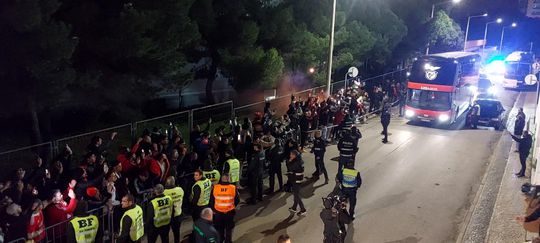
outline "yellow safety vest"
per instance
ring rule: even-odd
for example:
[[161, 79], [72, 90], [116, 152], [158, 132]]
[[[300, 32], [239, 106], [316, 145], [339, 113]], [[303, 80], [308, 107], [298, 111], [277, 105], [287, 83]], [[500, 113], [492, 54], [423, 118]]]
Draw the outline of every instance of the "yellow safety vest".
[[131, 227], [129, 230], [130, 239], [133, 241], [136, 241], [140, 239], [144, 234], [144, 228], [143, 211], [141, 207], [137, 205], [135, 205], [135, 207], [125, 212], [121, 219], [120, 224], [120, 232], [122, 232], [123, 225], [123, 220], [126, 216], [130, 218], [132, 222]]
[[164, 196], [162, 197], [156, 198], [151, 201], [154, 211], [154, 225], [156, 228], [164, 226], [169, 224], [172, 216], [172, 198], [168, 196]]
[[342, 173], [343, 175], [342, 186], [346, 188], [353, 188], [358, 186], [357, 183], [357, 179], [358, 171], [354, 169], [350, 169], [344, 168]]
[[94, 215], [90, 215], [85, 217], [75, 217], [72, 219], [70, 221], [74, 229], [75, 237], [77, 243], [91, 243], [95, 242], [95, 239], [97, 235], [99, 224], [98, 218]]
[[240, 164], [239, 160], [235, 159], [230, 159], [225, 162], [229, 165], [229, 177], [230, 183], [235, 183], [239, 181], [240, 179]]
[[200, 188], [200, 195], [197, 204], [197, 206], [206, 206], [209, 204], [210, 198], [212, 191], [211, 192], [212, 186], [211, 181], [203, 177], [204, 178], [196, 182], [192, 188], [191, 196], [192, 200], [194, 196], [193, 191], [194, 186], [199, 186]]
[[182, 213], [182, 205], [184, 194], [184, 190], [180, 187], [173, 187], [175, 188], [165, 189], [163, 193], [167, 196], [171, 197], [173, 202], [173, 216], [176, 217], [181, 215]]
[[213, 170], [211, 171], [203, 171], [203, 176], [210, 180], [212, 183], [214, 185], [218, 183], [220, 179], [220, 175], [221, 176], [218, 170]]

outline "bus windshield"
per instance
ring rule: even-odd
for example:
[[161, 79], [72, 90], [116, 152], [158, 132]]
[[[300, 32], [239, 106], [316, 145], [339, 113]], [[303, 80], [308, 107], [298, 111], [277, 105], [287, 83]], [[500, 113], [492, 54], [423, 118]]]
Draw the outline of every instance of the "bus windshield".
[[413, 108], [430, 110], [439, 111], [446, 111], [451, 109], [451, 93], [446, 92], [442, 92], [422, 90], [416, 90], [410, 89], [408, 92], [407, 105], [413, 107]]
[[453, 86], [456, 78], [456, 74], [457, 64], [451, 62], [440, 60], [435, 59], [425, 58], [416, 61], [413, 65], [411, 72], [410, 81], [413, 82], [430, 84], [443, 85], [448, 85]]

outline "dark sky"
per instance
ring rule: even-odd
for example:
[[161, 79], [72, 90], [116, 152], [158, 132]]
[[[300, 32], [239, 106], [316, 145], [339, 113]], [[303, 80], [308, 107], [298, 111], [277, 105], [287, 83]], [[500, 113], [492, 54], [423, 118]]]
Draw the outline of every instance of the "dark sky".
[[530, 42], [536, 40], [535, 47], [536, 51], [540, 49], [540, 22], [540, 18], [534, 19], [526, 17], [524, 12], [520, 8], [526, 6], [527, 0], [462, 0], [462, 2], [454, 6], [448, 6], [447, 9], [452, 17], [461, 25], [463, 30], [465, 30], [468, 16], [482, 14], [487, 12], [489, 16], [485, 18], [475, 18], [471, 19], [471, 26], [469, 32], [469, 40], [476, 39], [483, 39], [486, 21], [492, 21], [499, 17], [504, 19], [502, 24], [493, 24], [489, 25], [488, 34], [488, 45], [498, 45], [501, 35], [502, 26], [508, 26], [513, 22], [517, 23], [518, 27], [514, 29], [506, 27], [504, 41], [504, 45], [512, 49], [528, 50]]

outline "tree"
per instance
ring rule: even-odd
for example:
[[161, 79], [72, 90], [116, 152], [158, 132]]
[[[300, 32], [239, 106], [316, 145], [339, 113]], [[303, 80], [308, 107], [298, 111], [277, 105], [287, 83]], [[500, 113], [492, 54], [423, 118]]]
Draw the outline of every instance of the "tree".
[[6, 104], [4, 112], [13, 115], [23, 112], [28, 114], [31, 119], [32, 142], [37, 143], [42, 143], [42, 132], [40, 126], [40, 118], [39, 113], [64, 101], [69, 89], [75, 79], [75, 73], [71, 66], [71, 58], [78, 41], [71, 34], [71, 27], [63, 23], [55, 20], [53, 16], [60, 7], [60, 3], [54, 0], [7, 0], [0, 3], [1, 14], [0, 21], [0, 29], [2, 33], [0, 40], [0, 78], [3, 84], [2, 104]]
[[442, 10], [437, 12], [434, 19], [430, 22], [429, 29], [429, 38], [432, 49], [436, 52], [441, 52], [455, 50], [460, 48], [463, 44], [463, 33], [461, 30], [460, 26], [443, 11]]

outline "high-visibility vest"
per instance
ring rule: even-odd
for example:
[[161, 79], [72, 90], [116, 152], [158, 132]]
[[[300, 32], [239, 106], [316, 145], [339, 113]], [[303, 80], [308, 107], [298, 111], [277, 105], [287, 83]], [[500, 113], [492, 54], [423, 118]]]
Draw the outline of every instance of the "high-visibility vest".
[[235, 208], [234, 202], [236, 194], [236, 188], [235, 186], [231, 184], [226, 185], [220, 184], [218, 184], [214, 186], [213, 193], [214, 199], [215, 197], [214, 208], [215, 210], [223, 213], [227, 213]]
[[240, 164], [239, 160], [235, 159], [230, 159], [225, 162], [229, 165], [229, 177], [230, 183], [235, 183], [239, 181], [240, 179]]
[[210, 180], [214, 186], [216, 184], [219, 182], [221, 176], [218, 170], [214, 170], [210, 171], [203, 171], [203, 176]]
[[194, 196], [193, 192], [194, 190], [192, 189], [196, 186], [200, 187], [200, 194], [199, 198], [197, 202], [197, 206], [206, 206], [209, 204], [210, 198], [212, 191], [211, 192], [212, 186], [211, 181], [203, 177], [204, 178], [200, 180], [195, 183], [192, 188], [191, 197], [192, 199]]
[[72, 219], [70, 221], [74, 229], [75, 238], [77, 243], [91, 243], [95, 242], [95, 239], [97, 235], [99, 224], [98, 218], [94, 215], [90, 215], [85, 217], [75, 217]]
[[166, 195], [161, 197], [155, 198], [151, 201], [154, 211], [154, 218], [153, 223], [156, 228], [164, 226], [169, 224], [172, 216], [172, 198]]
[[346, 188], [354, 188], [358, 186], [357, 183], [357, 179], [358, 171], [354, 169], [352, 169], [344, 168], [342, 172], [343, 175], [342, 186]]
[[135, 207], [126, 211], [122, 217], [120, 223], [120, 232], [122, 232], [123, 224], [123, 220], [126, 216], [130, 218], [132, 222], [131, 226], [129, 230], [130, 239], [133, 241], [137, 241], [137, 240], [141, 239], [144, 234], [144, 228], [143, 211], [141, 207], [137, 205], [135, 205]]
[[173, 216], [176, 217], [181, 215], [182, 213], [182, 205], [184, 193], [183, 189], [180, 187], [173, 187], [175, 188], [165, 189], [163, 193], [167, 196], [171, 197], [171, 198], [173, 202]]

